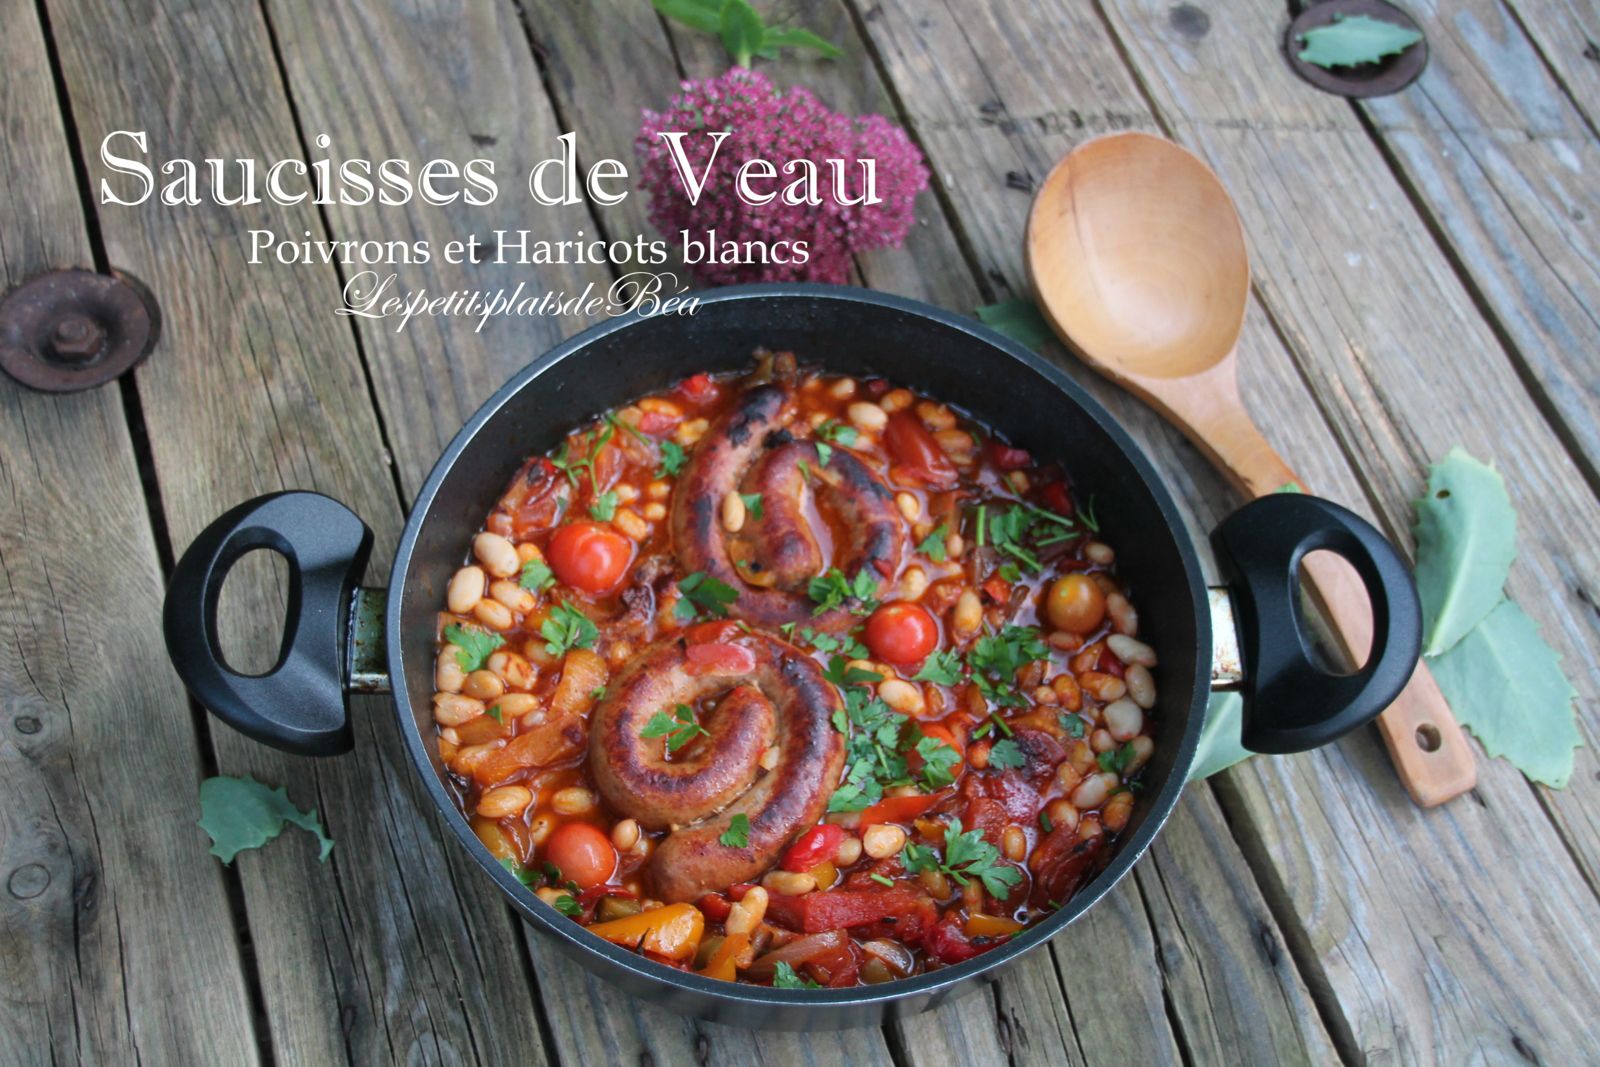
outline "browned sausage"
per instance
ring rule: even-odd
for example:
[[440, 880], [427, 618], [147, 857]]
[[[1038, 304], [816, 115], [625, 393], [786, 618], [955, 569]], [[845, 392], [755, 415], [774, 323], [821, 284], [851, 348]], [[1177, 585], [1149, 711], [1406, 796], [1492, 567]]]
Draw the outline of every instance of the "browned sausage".
[[[835, 566], [851, 579], [864, 570], [872, 575], [879, 590], [896, 576], [907, 536], [890, 489], [854, 454], [840, 446], [830, 446], [828, 464], [821, 464], [815, 443], [798, 439], [788, 430], [795, 408], [790, 385], [779, 380], [750, 389], [710, 429], [697, 448], [672, 499], [671, 528], [675, 552], [686, 573], [703, 572], [740, 592], [730, 612], [764, 628], [802, 621], [822, 631], [844, 631], [855, 621], [845, 605], [814, 618], [809, 581]], [[720, 521], [720, 502], [732, 491], [761, 493], [764, 516], [750, 519], [736, 536], [725, 533]], [[832, 541], [828, 526], [845, 532], [840, 543], [819, 543], [818, 532]], [[815, 507], [830, 522], [808, 522], [807, 508]]]
[[[843, 701], [817, 665], [801, 651], [774, 638], [748, 632], [731, 640], [754, 653], [756, 667], [746, 674], [693, 673], [684, 640], [661, 642], [636, 656], [593, 712], [590, 723], [590, 770], [598, 789], [613, 809], [651, 829], [671, 829], [650, 858], [648, 870], [655, 894], [666, 902], [689, 901], [757, 876], [772, 866], [795, 837], [820, 819], [841, 775], [846, 741], [831, 721]], [[664, 738], [641, 738], [647, 723], [658, 712], [721, 698], [701, 722], [711, 735], [688, 748], [689, 759], [669, 759]], [[738, 848], [719, 841], [737, 813], [749, 819], [748, 844]], [[779, 747], [778, 763], [769, 772], [760, 769], [760, 756], [773, 743]]]

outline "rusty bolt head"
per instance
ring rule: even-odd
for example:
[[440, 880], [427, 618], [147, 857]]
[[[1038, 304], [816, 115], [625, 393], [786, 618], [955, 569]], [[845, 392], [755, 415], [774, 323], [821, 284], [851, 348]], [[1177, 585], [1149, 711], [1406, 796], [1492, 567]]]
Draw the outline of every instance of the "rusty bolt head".
[[0, 303], [0, 367], [20, 383], [41, 391], [68, 392], [90, 388], [111, 380], [143, 360], [159, 336], [159, 309], [146, 289], [128, 276], [110, 276], [84, 270], [61, 270], [38, 275], [7, 293]]

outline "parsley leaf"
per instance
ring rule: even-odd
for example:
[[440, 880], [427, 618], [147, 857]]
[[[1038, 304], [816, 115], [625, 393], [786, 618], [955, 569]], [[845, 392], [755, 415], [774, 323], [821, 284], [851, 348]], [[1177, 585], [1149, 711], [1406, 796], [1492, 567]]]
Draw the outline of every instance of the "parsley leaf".
[[1038, 629], [1031, 627], [1007, 626], [998, 634], [988, 634], [976, 640], [968, 660], [974, 680], [987, 699], [1003, 706], [1019, 707], [1026, 706], [1028, 702], [1015, 685], [1015, 673], [1028, 663], [1048, 659], [1049, 651]]
[[675, 617], [686, 622], [695, 618], [698, 610], [714, 617], [721, 618], [728, 616], [728, 606], [738, 599], [737, 591], [725, 583], [702, 572], [694, 572], [679, 581], [678, 588], [682, 595], [674, 610]]
[[731, 817], [728, 829], [719, 836], [719, 842], [726, 846], [737, 848], [743, 848], [748, 845], [749, 833], [749, 817], [743, 813], [737, 813]]
[[664, 711], [656, 712], [641, 731], [640, 736], [647, 739], [665, 737], [668, 753], [676, 752], [698, 736], [708, 734], [707, 730], [697, 722], [692, 707], [678, 703], [670, 715]]
[[598, 521], [609, 522], [614, 518], [619, 501], [616, 491], [607, 491], [596, 496], [589, 506], [589, 515]]
[[556, 580], [551, 569], [543, 559], [533, 559], [524, 564], [519, 579], [520, 588], [536, 592], [543, 592], [555, 584]]
[[[823, 467], [827, 466], [831, 458], [832, 452], [832, 447], [820, 440], [814, 441], [817, 457], [818, 465]], [[801, 470], [803, 475], [809, 480], [809, 475], [806, 475], [806, 468], [802, 465]]]
[[977, 542], [980, 547], [988, 544], [1034, 573], [1041, 571], [1043, 566], [1035, 550], [1078, 536], [1073, 520], [1025, 503], [1016, 503], [1002, 509], [998, 503], [992, 512], [986, 504], [976, 510]]
[[813, 612], [813, 616], [820, 616], [849, 602], [851, 612], [860, 615], [870, 614], [879, 604], [875, 597], [878, 587], [878, 580], [865, 567], [852, 579], [847, 578], [839, 568], [833, 567], [826, 574], [812, 579], [808, 586], [808, 594], [817, 605]]
[[501, 858], [500, 862], [503, 868], [525, 886], [533, 887], [537, 880], [531, 872], [514, 858], [509, 856]]
[[913, 680], [930, 682], [943, 685], [954, 685], [961, 679], [962, 665], [959, 655], [953, 650], [943, 650], [935, 652], [929, 656], [919, 671], [913, 676]]
[[541, 624], [540, 634], [546, 641], [546, 652], [552, 656], [561, 656], [573, 648], [591, 648], [598, 637], [598, 628], [595, 623], [569, 603], [563, 602], [556, 605], [547, 619]]
[[1114, 773], [1120, 776], [1124, 775], [1136, 757], [1136, 751], [1131, 741], [1117, 748], [1100, 753], [1097, 758], [1097, 762], [1102, 771]]
[[1022, 768], [1026, 764], [1026, 759], [1016, 741], [1010, 738], [1003, 738], [992, 745], [988, 761], [989, 766], [1001, 770]]
[[887, 887], [893, 887], [894, 880], [880, 873], [873, 872], [869, 877], [876, 882]]
[[1076, 738], [1082, 738], [1085, 734], [1085, 722], [1078, 714], [1059, 714], [1058, 721], [1069, 737]]
[[738, 495], [745, 505], [751, 517], [758, 520], [762, 519], [764, 515], [763, 499], [760, 493], [741, 494]]
[[787, 961], [779, 961], [776, 966], [772, 984], [774, 988], [820, 988], [819, 983], [799, 975]]
[[499, 723], [504, 725], [504, 711], [500, 704], [496, 703], [489, 707], [485, 713]]
[[676, 476], [685, 464], [687, 457], [685, 450], [677, 443], [669, 440], [661, 442], [658, 460], [657, 478], [664, 478]]
[[941, 563], [947, 561], [947, 554], [945, 539], [948, 533], [948, 524], [942, 522], [923, 539], [916, 547], [916, 551], [926, 556], [932, 561]]
[[941, 739], [924, 734], [919, 729], [915, 731], [919, 736], [912, 749], [922, 758], [921, 784], [925, 791], [932, 792], [955, 782], [954, 768], [960, 764], [961, 756], [955, 749]]
[[857, 443], [859, 435], [855, 427], [830, 419], [825, 421], [816, 428], [817, 437], [844, 447], [852, 447]]
[[[808, 626], [799, 630], [797, 639], [824, 654], [841, 653], [851, 659], [866, 660], [871, 653], [852, 635], [837, 636], [815, 631]], [[793, 624], [785, 624], [789, 636], [795, 636]]]
[[976, 828], [963, 833], [959, 819], [953, 819], [946, 832], [944, 857], [941, 861], [931, 846], [908, 844], [902, 854], [903, 862], [908, 872], [937, 871], [945, 873], [964, 887], [972, 877], [979, 879], [990, 896], [1004, 900], [1021, 880], [1021, 870], [1000, 861], [999, 850], [985, 839], [981, 830]]
[[284, 787], [273, 789], [250, 777], [215, 776], [202, 781], [199, 792], [201, 815], [198, 822], [213, 842], [210, 852], [227, 865], [241, 851], [260, 847], [278, 836], [285, 824], [291, 824], [316, 835], [320, 842], [319, 860], [325, 861], [334, 844], [324, 831], [316, 808], [301, 812], [288, 798]]
[[446, 641], [458, 648], [457, 661], [463, 670], [470, 673], [481, 668], [491, 653], [505, 644], [504, 638], [499, 635], [453, 623], [445, 627], [444, 634]]
[[555, 898], [552, 905], [556, 910], [565, 916], [572, 918], [579, 918], [583, 913], [583, 909], [577, 900], [569, 894], [564, 894]]

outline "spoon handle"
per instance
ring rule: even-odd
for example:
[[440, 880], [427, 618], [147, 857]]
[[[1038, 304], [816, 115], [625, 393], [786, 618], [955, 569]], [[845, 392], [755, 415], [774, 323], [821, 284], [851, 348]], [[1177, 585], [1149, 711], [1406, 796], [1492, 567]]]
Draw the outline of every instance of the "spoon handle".
[[[1424, 662], [1419, 662], [1410, 683], [1376, 721], [1400, 778], [1416, 804], [1423, 807], [1435, 807], [1471, 789], [1476, 783], [1476, 761], [1472, 751], [1445, 698]], [[1247, 417], [1230, 419], [1225, 432], [1211, 434], [1203, 447], [1236, 484], [1253, 497], [1280, 491], [1303, 491], [1305, 487]], [[1325, 615], [1330, 619], [1344, 653], [1352, 664], [1363, 659], [1373, 640], [1372, 622], [1365, 590], [1354, 571], [1325, 554], [1312, 554], [1303, 562], [1310, 587]]]

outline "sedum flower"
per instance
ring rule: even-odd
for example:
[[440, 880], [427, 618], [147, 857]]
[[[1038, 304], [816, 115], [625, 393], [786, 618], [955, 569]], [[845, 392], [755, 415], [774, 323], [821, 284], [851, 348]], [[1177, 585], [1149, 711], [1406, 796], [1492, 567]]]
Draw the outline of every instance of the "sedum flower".
[[[698, 264], [692, 268], [708, 284], [799, 279], [842, 284], [848, 280], [852, 255], [872, 249], [901, 245], [914, 219], [913, 203], [930, 179], [921, 154], [902, 128], [880, 115], [848, 116], [831, 111], [804, 87], [780, 91], [758, 72], [737, 66], [717, 78], [686, 82], [664, 112], [645, 111], [635, 147], [641, 166], [641, 186], [649, 196], [649, 218], [664, 234], [675, 237], [681, 230], [703, 243], [714, 229], [717, 243], [806, 241], [811, 255], [806, 263]], [[767, 159], [779, 170], [778, 178], [757, 182], [756, 189], [780, 191], [798, 176], [781, 168], [788, 160], [809, 159], [816, 163], [822, 204], [785, 204], [780, 196], [760, 206], [746, 204], [735, 191], [739, 165], [753, 158]], [[704, 173], [713, 146], [708, 133], [729, 130], [697, 204], [691, 203], [659, 133], [684, 130], [683, 153], [697, 175]], [[844, 159], [845, 199], [859, 199], [865, 182], [858, 160], [876, 159], [876, 193], [881, 203], [842, 205], [834, 199], [832, 174], [823, 161]]]

